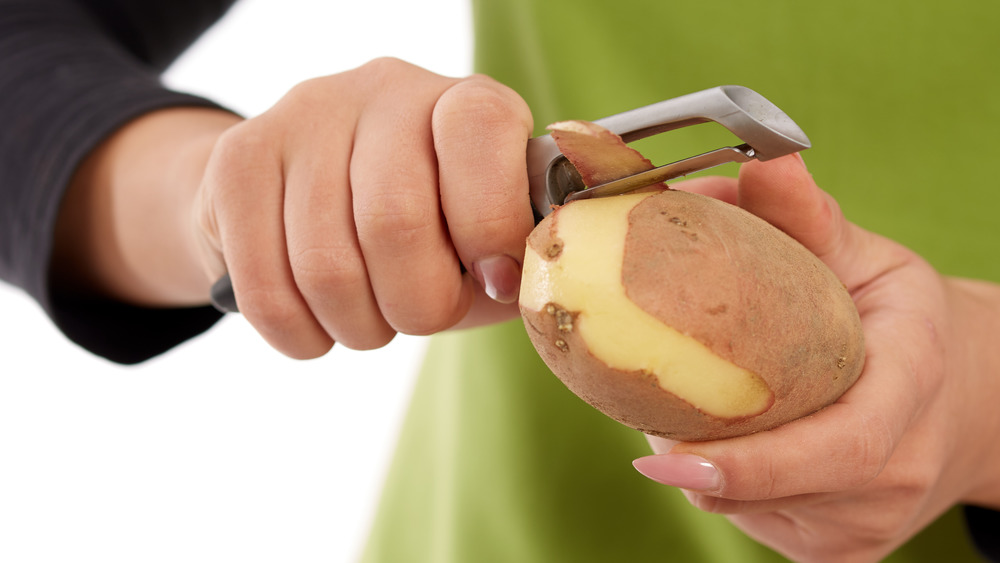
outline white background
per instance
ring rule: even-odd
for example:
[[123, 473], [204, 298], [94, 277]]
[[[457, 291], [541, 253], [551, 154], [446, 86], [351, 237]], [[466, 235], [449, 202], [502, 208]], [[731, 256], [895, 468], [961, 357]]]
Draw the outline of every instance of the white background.
[[[338, 349], [324, 358], [306, 362], [291, 361], [268, 349], [239, 315], [228, 317], [207, 334], [141, 366], [128, 368], [110, 364], [74, 347], [52, 328], [36, 305], [12, 287], [0, 283], [0, 562], [43, 562], [332, 562], [353, 561], [363, 543], [425, 340], [401, 337], [382, 350], [362, 353]], [[376, 56], [393, 55], [448, 75], [467, 74], [471, 65], [469, 10], [465, 0], [332, 2], [323, 0], [245, 0], [178, 62], [166, 78], [171, 85], [212, 97], [250, 116], [265, 110], [298, 81], [355, 67]]]

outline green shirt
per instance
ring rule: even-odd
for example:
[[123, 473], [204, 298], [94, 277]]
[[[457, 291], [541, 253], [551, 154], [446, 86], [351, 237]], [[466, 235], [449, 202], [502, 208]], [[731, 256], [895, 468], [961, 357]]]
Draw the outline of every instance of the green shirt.
[[[787, 0], [767, 2], [626, 0], [475, 0], [476, 68], [513, 87], [530, 103], [539, 134], [547, 123], [562, 119], [592, 119], [721, 84], [739, 84], [753, 88], [779, 105], [808, 133], [815, 147], [803, 155], [818, 183], [837, 198], [849, 219], [915, 249], [945, 273], [1000, 281], [1000, 262], [992, 258], [997, 239], [995, 212], [1000, 201], [992, 164], [1000, 150], [1000, 74], [997, 67], [1000, 3], [974, 0], [939, 3], [892, 0], [855, 0], [822, 3]], [[649, 452], [643, 436], [604, 417], [568, 392], [538, 359], [518, 321], [488, 328], [440, 335], [432, 341], [388, 480], [365, 561], [448, 562], [773, 561], [783, 558], [750, 540], [723, 517], [695, 510], [677, 490], [648, 481], [633, 470], [630, 461]], [[959, 513], [953, 510], [892, 556], [889, 561], [976, 561]], [[658, 137], [641, 148], [658, 164], [734, 142], [727, 132], [708, 123]]]

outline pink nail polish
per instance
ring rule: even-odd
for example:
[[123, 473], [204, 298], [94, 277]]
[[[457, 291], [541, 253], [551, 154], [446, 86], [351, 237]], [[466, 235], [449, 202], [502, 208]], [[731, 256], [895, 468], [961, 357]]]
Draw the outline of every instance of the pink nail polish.
[[520, 266], [516, 260], [506, 255], [497, 255], [480, 260], [473, 265], [473, 272], [489, 297], [498, 302], [507, 304], [515, 302], [518, 298], [521, 274]]
[[660, 483], [685, 489], [710, 492], [719, 490], [721, 486], [721, 476], [716, 467], [705, 459], [691, 454], [663, 454], [647, 456], [634, 460], [633, 465], [635, 469], [645, 476]]

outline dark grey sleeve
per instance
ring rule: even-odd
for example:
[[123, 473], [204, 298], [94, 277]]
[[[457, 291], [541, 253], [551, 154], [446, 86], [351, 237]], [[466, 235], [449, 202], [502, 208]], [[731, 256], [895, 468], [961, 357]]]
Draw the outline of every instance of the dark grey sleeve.
[[136, 363], [164, 351], [210, 327], [219, 317], [211, 308], [163, 310], [140, 309], [120, 303], [86, 300], [57, 294], [51, 290], [49, 268], [55, 224], [63, 194], [78, 164], [104, 139], [128, 121], [144, 113], [170, 106], [213, 106], [208, 100], [166, 90], [158, 75], [189, 44], [228, 9], [231, 0], [0, 0], [0, 235], [0, 278], [28, 292], [69, 338], [97, 354], [122, 363]]

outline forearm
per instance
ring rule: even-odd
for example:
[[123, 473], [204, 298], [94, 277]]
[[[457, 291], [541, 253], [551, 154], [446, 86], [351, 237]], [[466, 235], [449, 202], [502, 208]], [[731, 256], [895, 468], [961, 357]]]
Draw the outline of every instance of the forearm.
[[[138, 118], [171, 107], [215, 107], [207, 100], [164, 89], [157, 75], [184, 46], [228, 7], [228, 0], [190, 0], [131, 3], [118, 0], [0, 0], [0, 96], [0, 118], [9, 134], [0, 136], [0, 198], [3, 217], [0, 221], [0, 277], [31, 295], [67, 337], [97, 354], [122, 362], [137, 362], [158, 354], [208, 328], [218, 317], [212, 309], [141, 309], [111, 300], [77, 299], [78, 289], [87, 285], [72, 278], [91, 279], [53, 257], [58, 218], [69, 186], [84, 175], [83, 163], [94, 157], [111, 137]], [[84, 260], [70, 252], [74, 264]], [[74, 230], [59, 227], [63, 234]]]
[[224, 111], [200, 108], [172, 108], [154, 112], [134, 120], [113, 135], [89, 156], [74, 176], [59, 216], [53, 265], [55, 285], [62, 291], [90, 293], [139, 305], [152, 306], [186, 306], [206, 303], [211, 283], [199, 259], [192, 210], [193, 201], [212, 147], [220, 134], [241, 119]]

